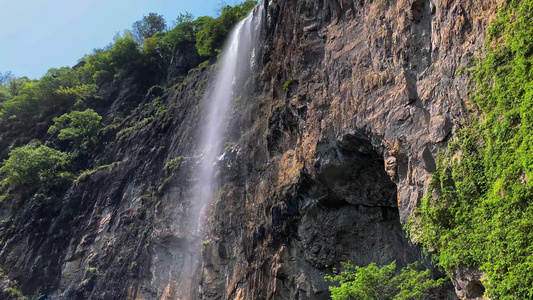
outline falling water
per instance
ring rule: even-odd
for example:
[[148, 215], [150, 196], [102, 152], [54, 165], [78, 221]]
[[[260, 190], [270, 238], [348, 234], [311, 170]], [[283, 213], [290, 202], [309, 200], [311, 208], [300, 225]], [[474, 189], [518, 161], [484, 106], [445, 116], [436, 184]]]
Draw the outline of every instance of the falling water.
[[[250, 75], [254, 64], [258, 32], [262, 19], [263, 12], [262, 5], [258, 5], [245, 19], [238, 23], [232, 31], [223, 50], [216, 78], [211, 90], [206, 95], [203, 101], [205, 108], [205, 124], [202, 130], [201, 142], [199, 148], [203, 155], [197, 175], [198, 181], [194, 202], [201, 210], [211, 203], [213, 188], [216, 188], [216, 162], [222, 151], [221, 145], [225, 138], [225, 132], [229, 113], [236, 94], [242, 87], [237, 84], [240, 80]], [[204, 220], [200, 216], [197, 230], [202, 230]]]
[[190, 245], [190, 249], [193, 253], [193, 258], [182, 274], [182, 284], [188, 285], [185, 281], [189, 281], [198, 265], [199, 239], [203, 239], [206, 212], [211, 203], [217, 187], [217, 163], [222, 151], [222, 144], [225, 138], [225, 132], [227, 128], [228, 118], [234, 98], [243, 88], [239, 83], [250, 76], [256, 65], [258, 43], [264, 12], [264, 5], [260, 4], [243, 20], [234, 27], [223, 49], [214, 83], [203, 99], [203, 114], [199, 149], [202, 158], [196, 172], [195, 176], [197, 183], [194, 188], [194, 192], [189, 213], [189, 230], [194, 237], [194, 245]]

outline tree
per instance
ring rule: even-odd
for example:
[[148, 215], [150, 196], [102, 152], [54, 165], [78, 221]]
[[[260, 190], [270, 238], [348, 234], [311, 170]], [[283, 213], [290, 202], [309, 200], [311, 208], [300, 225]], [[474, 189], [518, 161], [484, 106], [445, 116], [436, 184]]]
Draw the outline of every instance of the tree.
[[88, 109], [82, 112], [78, 111], [72, 111], [72, 112], [53, 119], [54, 123], [48, 130], [48, 134], [58, 134], [58, 138], [61, 140], [71, 140], [78, 146], [85, 146], [90, 143], [93, 143], [96, 137], [97, 132], [100, 126], [101, 116], [92, 109]]
[[184, 41], [196, 42], [198, 32], [203, 28], [204, 24], [214, 19], [211, 17], [200, 17], [194, 20], [192, 14], [188, 13], [184, 14], [181, 14], [177, 17], [174, 28], [166, 33], [163, 37], [159, 46], [161, 50], [162, 56], [169, 61], [175, 49], [176, 45]]
[[109, 52], [109, 56], [111, 65], [115, 73], [118, 73], [119, 77], [124, 75], [138, 67], [142, 62], [143, 58], [142, 54], [139, 50], [139, 44], [134, 40], [133, 35], [128, 32], [126, 32], [123, 37], [116, 38], [113, 48]]
[[207, 19], [202, 28], [197, 34], [196, 46], [198, 50], [198, 53], [202, 56], [214, 56], [221, 47], [227, 34], [227, 30], [222, 23], [220, 18], [217, 19], [211, 18]]
[[6, 102], [10, 100], [11, 99], [11, 95], [10, 94], [7, 90], [2, 87], [0, 87], [0, 104], [4, 102]]
[[191, 40], [191, 41], [195, 39], [195, 22], [194, 17], [191, 13], [187, 12], [184, 14], [180, 13], [176, 19], [175, 22], [175, 29], [181, 33], [182, 35], [182, 39], [185, 40]]
[[143, 53], [146, 55], [155, 56], [159, 55], [159, 46], [161, 39], [159, 36], [154, 36], [144, 40], [143, 44]]
[[412, 264], [402, 270], [400, 274], [396, 275], [396, 264], [394, 262], [389, 265], [378, 267], [374, 262], [366, 267], [355, 267], [350, 263], [342, 263], [344, 270], [338, 275], [334, 269], [335, 276], [326, 276], [325, 281], [336, 282], [341, 286], [333, 286], [329, 288], [332, 293], [332, 300], [373, 300], [377, 299], [382, 300], [399, 300], [424, 299], [424, 296], [437, 296], [438, 292], [438, 288], [446, 283], [448, 279], [444, 279], [433, 280], [429, 270], [421, 270], [421, 266], [418, 263]]
[[19, 78], [14, 78], [10, 80], [6, 87], [10, 93], [13, 97], [17, 96], [20, 91], [24, 86], [26, 84], [32, 82], [28, 77], [24, 76]]
[[138, 44], [142, 45], [144, 40], [151, 37], [157, 33], [165, 30], [166, 26], [165, 20], [162, 15], [159, 15], [155, 13], [149, 13], [149, 16], [143, 16], [142, 20], [136, 21], [132, 26], [133, 38]]
[[196, 44], [199, 54], [203, 56], [213, 56], [220, 51], [227, 36], [235, 24], [245, 17], [257, 4], [257, 1], [253, 0], [248, 0], [234, 6], [226, 5], [221, 9], [221, 16], [215, 19], [205, 19], [201, 29], [198, 32], [196, 36]]
[[13, 188], [17, 188], [25, 186], [32, 187], [36, 185], [43, 186], [49, 186], [50, 183], [56, 181], [57, 177], [68, 177], [61, 171], [66, 167], [69, 162], [68, 154], [62, 152], [37, 143], [32, 143], [22, 147], [16, 148], [9, 153], [9, 159], [4, 160], [4, 166], [0, 168], [0, 172], [5, 174], [4, 184]]
[[111, 46], [107, 46], [103, 49], [95, 49], [94, 54], [86, 55], [82, 60], [86, 63], [77, 70], [82, 83], [89, 84], [94, 84], [100, 86], [117, 78], [123, 78], [133, 71], [136, 70], [143, 65], [143, 55], [138, 43], [134, 40], [132, 32], [126, 30], [123, 35], [117, 34], [114, 38], [114, 42]]
[[12, 80], [17, 78], [9, 71], [2, 73], [1, 71], [0, 74], [0, 87], [6, 88], [8, 87], [8, 83]]
[[247, 16], [250, 11], [259, 3], [255, 0], [247, 0], [243, 2], [234, 6], [227, 5], [222, 8], [222, 12], [220, 17], [225, 27], [229, 30], [239, 21]]
[[85, 100], [92, 98], [99, 98], [97, 94], [98, 94], [98, 86], [94, 84], [86, 85], [87, 84], [82, 84], [71, 88], [67, 87], [60, 86], [54, 93], [63, 101], [69, 103], [74, 103], [74, 107], [77, 109], [86, 108]]

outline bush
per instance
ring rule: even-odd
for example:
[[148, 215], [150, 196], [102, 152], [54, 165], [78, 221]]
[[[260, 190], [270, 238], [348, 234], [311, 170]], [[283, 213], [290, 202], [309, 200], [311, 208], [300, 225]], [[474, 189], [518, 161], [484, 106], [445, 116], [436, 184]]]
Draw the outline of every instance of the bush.
[[158, 49], [159, 51], [158, 46], [161, 40], [160, 36], [156, 36], [145, 39], [143, 43], [143, 53], [146, 55], [159, 56]]
[[100, 86], [106, 83], [106, 82], [110, 82], [112, 81], [114, 77], [112, 73], [107, 70], [101, 70], [94, 72], [94, 73], [91, 77], [93, 82], [97, 85]]
[[165, 33], [163, 36], [159, 46], [158, 46], [162, 54], [169, 62], [175, 49], [176, 45], [184, 41], [189, 41], [194, 42], [197, 40], [197, 36], [198, 32], [202, 29], [205, 23], [213, 19], [212, 17], [200, 17], [194, 20], [192, 15], [187, 13], [188, 14], [181, 14], [177, 19], [176, 26], [171, 30]]
[[287, 79], [288, 80], [284, 83], [283, 88], [285, 91], [289, 91], [289, 90], [292, 86], [294, 84], [294, 80], [291, 76], [291, 78]]
[[110, 56], [110, 61], [111, 65], [117, 74], [118, 73], [122, 77], [127, 73], [137, 68], [141, 65], [143, 60], [143, 56], [139, 49], [139, 44], [134, 40], [130, 34], [126, 34], [122, 37], [118, 37], [115, 41], [114, 45], [109, 54]]
[[14, 189], [25, 187], [46, 187], [50, 186], [64, 178], [68, 178], [69, 174], [64, 171], [69, 162], [68, 154], [53, 149], [46, 146], [35, 143], [30, 144], [10, 151], [8, 160], [4, 160], [4, 166], [0, 168], [0, 172], [5, 174], [4, 184]]
[[97, 85], [93, 84], [89, 85], [83, 84], [70, 88], [66, 88], [62, 86], [54, 92], [56, 95], [63, 99], [64, 102], [73, 103], [79, 103], [84, 101], [90, 98], [98, 98], [97, 94], [98, 90]]
[[206, 20], [206, 22], [202, 28], [197, 34], [196, 46], [198, 50], [198, 53], [202, 56], [215, 56], [219, 52], [223, 44], [225, 38], [228, 33], [227, 29], [223, 25], [222, 20], [218, 19], [211, 18]]
[[423, 271], [419, 264], [412, 264], [402, 270], [400, 274], [396, 275], [396, 264], [394, 262], [389, 265], [378, 267], [373, 263], [366, 267], [355, 267], [350, 263], [342, 263], [344, 270], [338, 275], [334, 269], [335, 276], [325, 276], [326, 281], [335, 282], [339, 284], [337, 287], [333, 286], [329, 288], [332, 293], [332, 299], [337, 300], [376, 300], [374, 299], [393, 300], [422, 299], [423, 297], [435, 293], [437, 288], [448, 282], [448, 279], [443, 279], [433, 280], [429, 270]]
[[48, 130], [48, 134], [56, 134], [60, 140], [71, 140], [78, 146], [85, 146], [95, 142], [97, 132], [100, 127], [101, 116], [92, 109], [88, 109], [84, 111], [73, 111], [69, 113], [53, 119], [54, 123]]
[[1, 120], [7, 123], [11, 120], [26, 122], [31, 119], [35, 117], [38, 112], [40, 105], [36, 85], [35, 83], [28, 83], [24, 87], [17, 96], [3, 103], [1, 107], [0, 116]]
[[16, 78], [12, 80], [10, 80], [7, 86], [7, 88], [9, 92], [13, 97], [18, 95], [19, 91], [23, 88], [26, 83], [32, 82], [29, 78], [25, 77], [20, 77], [22, 78]]

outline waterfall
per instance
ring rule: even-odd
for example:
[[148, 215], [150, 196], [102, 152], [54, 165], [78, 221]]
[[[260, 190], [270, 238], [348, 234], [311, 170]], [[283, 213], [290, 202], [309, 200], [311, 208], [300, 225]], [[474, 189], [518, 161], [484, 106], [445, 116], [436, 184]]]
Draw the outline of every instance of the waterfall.
[[[198, 182], [196, 186], [196, 192], [193, 198], [194, 205], [202, 210], [211, 203], [213, 190], [216, 186], [217, 159], [222, 153], [222, 143], [225, 138], [225, 132], [231, 107], [237, 91], [243, 87], [238, 85], [239, 79], [248, 77], [255, 65], [257, 40], [263, 13], [263, 5], [258, 5], [248, 16], [237, 24], [232, 31], [223, 49], [214, 84], [203, 99], [205, 123], [201, 129], [201, 135], [199, 147], [203, 154], [196, 176]], [[203, 230], [203, 216], [190, 216], [198, 220], [197, 230]]]
[[204, 238], [204, 230], [207, 211], [217, 191], [218, 186], [217, 177], [217, 161], [221, 159], [222, 149], [228, 122], [228, 118], [236, 94], [243, 88], [240, 83], [249, 77], [257, 66], [258, 50], [258, 42], [264, 16], [264, 5], [260, 4], [244, 19], [237, 24], [232, 31], [223, 49], [214, 82], [203, 98], [203, 123], [200, 128], [199, 146], [198, 150], [201, 158], [194, 177], [196, 182], [190, 206], [188, 221], [190, 234], [194, 237], [190, 248], [192, 261], [187, 263], [181, 276], [181, 286], [192, 285], [194, 274], [200, 260], [200, 240]]

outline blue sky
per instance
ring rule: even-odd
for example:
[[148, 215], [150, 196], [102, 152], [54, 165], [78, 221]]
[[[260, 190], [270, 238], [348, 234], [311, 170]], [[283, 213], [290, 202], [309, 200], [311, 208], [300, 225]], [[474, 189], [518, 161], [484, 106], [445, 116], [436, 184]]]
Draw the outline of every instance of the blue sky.
[[[167, 21], [167, 25], [172, 25], [172, 21], [181, 13], [188, 11], [196, 17], [206, 15], [215, 16], [221, 0], [77, 0], [0, 0], [0, 72], [12, 71], [17, 77], [26, 76], [32, 79], [39, 79], [50, 67], [73, 66], [84, 54], [91, 53], [94, 48], [104, 47], [112, 41], [115, 34], [131, 27], [134, 22], [151, 12], [162, 14]], [[225, 1], [233, 4], [235, 1]]]

